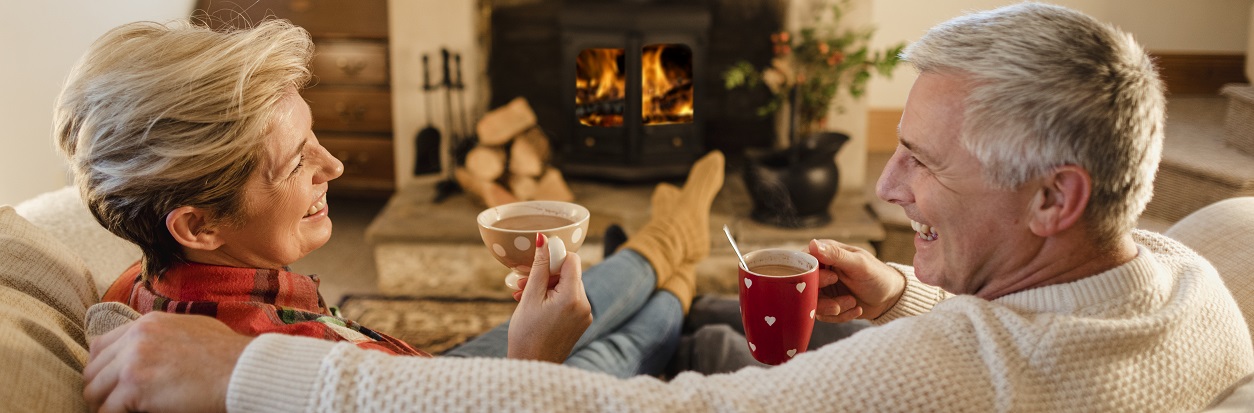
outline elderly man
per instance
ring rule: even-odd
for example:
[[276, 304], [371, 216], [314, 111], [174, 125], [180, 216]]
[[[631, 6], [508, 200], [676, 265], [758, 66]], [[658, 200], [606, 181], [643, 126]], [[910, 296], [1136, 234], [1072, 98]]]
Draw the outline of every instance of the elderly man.
[[[865, 251], [822, 239], [811, 242], [810, 252], [834, 271], [824, 271], [822, 283], [844, 293], [820, 298], [819, 320], [839, 322], [861, 317], [879, 324], [776, 367], [709, 376], [685, 372], [665, 382], [647, 376], [624, 380], [541, 362], [511, 360], [398, 358], [305, 338], [266, 334], [254, 340], [234, 335], [211, 319], [152, 313], [93, 342], [86, 394], [95, 403], [141, 410], [256, 410], [260, 411], [347, 410], [553, 410], [1086, 411], [1195, 411], [1254, 368], [1250, 339], [1239, 310], [1211, 265], [1185, 247], [1161, 235], [1135, 230], [1133, 224], [1148, 200], [1161, 148], [1164, 107], [1163, 88], [1146, 53], [1127, 35], [1079, 13], [1059, 7], [1027, 3], [956, 18], [931, 30], [904, 54], [921, 73], [911, 91], [900, 126], [900, 144], [878, 184], [877, 195], [902, 207], [918, 227], [914, 267], [881, 263]], [[214, 350], [180, 351], [189, 341]]]

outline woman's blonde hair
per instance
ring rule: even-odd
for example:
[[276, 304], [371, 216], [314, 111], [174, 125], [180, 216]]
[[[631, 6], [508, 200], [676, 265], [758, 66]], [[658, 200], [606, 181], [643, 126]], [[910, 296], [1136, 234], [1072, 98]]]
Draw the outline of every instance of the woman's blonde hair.
[[142, 276], [146, 279], [160, 275], [175, 261], [184, 259], [182, 249], [166, 228], [166, 215], [181, 206], [195, 206], [212, 212], [214, 224], [239, 224], [243, 207], [242, 189], [263, 157], [263, 141], [282, 97], [309, 82], [313, 44], [306, 30], [282, 20], [266, 20], [247, 30], [216, 31], [184, 21], [163, 24], [148, 22], [131, 23], [115, 28], [94, 42], [70, 74], [54, 110], [54, 137], [69, 163], [82, 196], [96, 219], [109, 231], [138, 245], [143, 253]]

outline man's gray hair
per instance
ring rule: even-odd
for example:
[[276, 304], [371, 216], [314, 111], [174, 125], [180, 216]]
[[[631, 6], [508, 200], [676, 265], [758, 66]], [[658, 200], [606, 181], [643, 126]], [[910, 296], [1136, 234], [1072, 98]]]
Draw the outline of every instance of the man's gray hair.
[[1152, 184], [1161, 155], [1165, 105], [1164, 88], [1147, 53], [1126, 33], [1071, 9], [1036, 3], [1025, 3], [958, 17], [932, 29], [902, 53], [920, 72], [960, 74], [972, 81], [959, 141], [985, 166], [986, 180], [997, 187], [1014, 188], [1061, 165], [1078, 165], [1090, 173], [1094, 186], [1084, 217], [1099, 242], [1108, 241], [1132, 228], [1152, 195]]

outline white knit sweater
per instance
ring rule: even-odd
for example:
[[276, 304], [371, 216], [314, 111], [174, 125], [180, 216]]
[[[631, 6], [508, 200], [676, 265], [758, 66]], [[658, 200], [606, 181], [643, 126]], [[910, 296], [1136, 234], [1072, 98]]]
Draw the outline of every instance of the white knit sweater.
[[1159, 234], [1137, 232], [1138, 257], [1121, 267], [1074, 282], [1032, 289], [989, 301], [970, 296], [951, 296], [917, 281], [909, 267], [901, 267], [909, 282], [902, 300], [881, 321], [892, 320], [769, 369], [751, 368], [723, 375], [681, 374], [668, 382], [643, 376], [625, 380], [550, 363], [501, 359], [403, 358], [314, 339], [267, 334], [252, 342], [240, 360], [231, 379], [227, 403], [230, 411], [382, 411], [848, 411], [957, 412], [1020, 411], [1039, 412], [1118, 411], [1144, 412], [1195, 411], [1205, 406], [1222, 390], [1254, 369], [1254, 353], [1241, 313], [1212, 266], [1185, 247]]

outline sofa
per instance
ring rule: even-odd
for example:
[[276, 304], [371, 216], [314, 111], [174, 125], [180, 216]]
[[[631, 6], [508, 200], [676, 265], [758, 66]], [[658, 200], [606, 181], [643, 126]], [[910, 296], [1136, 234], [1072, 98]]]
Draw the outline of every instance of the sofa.
[[[68, 187], [35, 197], [16, 206], [0, 206], [0, 304], [0, 346], [0, 363], [4, 372], [0, 388], [5, 411], [86, 411], [87, 407], [81, 395], [83, 384], [81, 372], [88, 358], [88, 330], [84, 322], [89, 307], [98, 302], [100, 296], [113, 279], [141, 255], [136, 247], [112, 235], [98, 225], [82, 203], [76, 190]], [[1254, 268], [1254, 196], [1222, 200], [1195, 212], [1172, 226], [1166, 234], [1192, 247], [1213, 262], [1236, 297], [1247, 320], [1254, 320], [1254, 277], [1245, 273], [1246, 268]], [[1208, 410], [1219, 412], [1254, 411], [1254, 384], [1252, 375], [1216, 397], [1216, 405]]]

